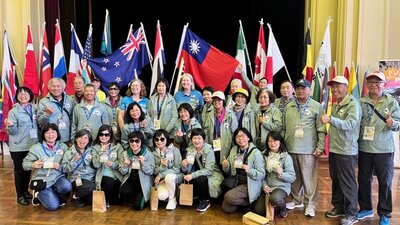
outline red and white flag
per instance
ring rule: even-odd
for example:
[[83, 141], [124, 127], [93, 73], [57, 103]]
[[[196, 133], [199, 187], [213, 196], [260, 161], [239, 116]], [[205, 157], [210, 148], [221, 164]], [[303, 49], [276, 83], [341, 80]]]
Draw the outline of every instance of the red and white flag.
[[259, 81], [261, 78], [266, 77], [266, 69], [267, 61], [266, 48], [264, 32], [263, 25], [263, 19], [261, 19], [260, 24], [259, 34], [257, 46], [255, 61], [255, 72], [253, 82], [255, 86], [258, 86]]
[[31, 27], [29, 23], [28, 25], [27, 38], [27, 44], [25, 58], [24, 74], [23, 79], [24, 80], [23, 85], [31, 89], [35, 97], [37, 97], [39, 93], [39, 87], [37, 70], [36, 66], [36, 62], [33, 44], [33, 41], [31, 33]]
[[156, 39], [155, 43], [154, 60], [152, 69], [153, 69], [152, 73], [151, 86], [150, 90], [151, 96], [154, 92], [156, 87], [155, 85], [158, 79], [164, 77], [164, 66], [166, 63], [164, 52], [163, 40], [162, 39], [161, 30], [159, 21], [157, 21]]
[[75, 30], [74, 26], [71, 23], [71, 33], [72, 31], [71, 37], [71, 41], [70, 58], [68, 74], [67, 78], [66, 91], [67, 95], [71, 95], [75, 93], [74, 86], [74, 80], [76, 76], [77, 76], [80, 69], [81, 64], [81, 60], [83, 53], [83, 49], [80, 41]]
[[52, 74], [50, 58], [49, 50], [48, 46], [47, 31], [46, 33], [45, 22], [43, 25], [42, 39], [41, 48], [39, 59], [39, 60], [41, 64], [40, 76], [40, 80], [39, 85], [41, 93], [41, 97], [45, 97], [49, 92], [48, 85], [49, 80], [52, 78]]
[[268, 81], [268, 89], [273, 90], [273, 77], [281, 68], [285, 66], [285, 64], [282, 56], [274, 36], [270, 24], [267, 24], [267, 25], [269, 29], [269, 34], [268, 45], [267, 56], [266, 77]]

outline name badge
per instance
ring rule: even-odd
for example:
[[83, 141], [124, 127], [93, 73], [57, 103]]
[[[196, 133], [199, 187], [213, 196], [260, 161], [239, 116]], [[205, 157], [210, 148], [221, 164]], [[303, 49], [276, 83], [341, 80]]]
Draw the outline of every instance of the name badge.
[[112, 122], [111, 124], [113, 133], [116, 134], [118, 133], [118, 129], [117, 124], [116, 122]]
[[214, 151], [221, 151], [221, 140], [219, 139], [215, 139], [217, 140], [213, 140], [213, 145]]
[[140, 162], [139, 158], [135, 156], [132, 161], [132, 169], [140, 169]]
[[186, 158], [187, 162], [190, 164], [194, 164], [195, 156], [194, 154], [188, 152]]
[[295, 130], [295, 137], [298, 138], [303, 138], [304, 136], [304, 129], [303, 125], [296, 125]]
[[34, 139], [38, 138], [37, 129], [30, 129], [30, 136], [33, 140]]
[[100, 156], [100, 162], [102, 163], [106, 163], [108, 161], [108, 157], [107, 153], [102, 153]]
[[46, 159], [44, 162], [43, 168], [46, 169], [50, 169], [54, 168], [54, 157], [53, 157]]
[[161, 128], [160, 125], [161, 127], [161, 122], [158, 118], [157, 120], [157, 117], [155, 117], [154, 120], [153, 124], [154, 122], [154, 128], [157, 130]]
[[92, 126], [91, 124], [85, 124], [84, 127], [84, 129], [89, 130], [87, 131], [91, 132]]
[[82, 186], [82, 182], [80, 174], [78, 174], [75, 180], [75, 183], [77, 187]]
[[166, 154], [166, 158], [165, 156], [166, 160], [171, 161], [173, 160], [174, 156], [172, 151], [168, 151]]
[[242, 169], [243, 163], [243, 157], [241, 154], [240, 156], [236, 155], [234, 159], [234, 167], [238, 169]]
[[363, 140], [367, 140], [372, 141], [374, 140], [374, 137], [375, 127], [365, 126], [363, 136]]
[[66, 122], [64, 118], [59, 118], [58, 121], [58, 128], [61, 129], [66, 129], [67, 127]]

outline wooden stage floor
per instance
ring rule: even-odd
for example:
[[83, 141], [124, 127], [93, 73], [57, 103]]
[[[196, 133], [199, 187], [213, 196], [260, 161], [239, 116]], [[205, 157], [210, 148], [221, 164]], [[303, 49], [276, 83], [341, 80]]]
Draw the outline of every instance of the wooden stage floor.
[[[72, 203], [68, 202], [66, 206], [58, 211], [52, 212], [46, 210], [41, 207], [23, 206], [17, 204], [13, 178], [13, 168], [10, 156], [0, 156], [0, 224], [78, 224], [82, 225], [91, 224], [118, 224], [165, 225], [180, 224], [184, 225], [188, 224], [201, 225], [218, 224], [222, 225], [231, 224], [231, 225], [242, 224], [242, 213], [240, 212], [229, 214], [222, 212], [220, 204], [212, 204], [210, 209], [203, 213], [198, 213], [194, 207], [180, 206], [174, 211], [169, 211], [165, 210], [165, 203], [161, 203], [158, 211], [150, 211], [149, 207], [141, 211], [135, 211], [126, 205], [122, 206], [112, 206], [106, 213], [96, 213], [91, 211], [91, 207], [78, 208], [74, 207]], [[278, 218], [274, 220], [272, 224], [281, 225], [328, 225], [339, 224], [339, 219], [332, 219], [324, 217], [324, 212], [332, 207], [330, 203], [331, 193], [331, 181], [329, 175], [327, 159], [320, 159], [320, 168], [319, 189], [320, 191], [319, 204], [314, 218], [308, 218], [303, 215], [303, 210], [299, 209], [289, 211], [288, 217], [283, 219]], [[393, 184], [393, 212], [391, 221], [391, 225], [400, 224], [400, 187], [399, 183], [400, 177], [400, 169], [395, 169]], [[357, 224], [370, 225], [379, 223], [379, 217], [376, 213], [377, 193], [377, 181], [374, 177], [373, 186], [373, 195], [375, 216], [358, 222]]]

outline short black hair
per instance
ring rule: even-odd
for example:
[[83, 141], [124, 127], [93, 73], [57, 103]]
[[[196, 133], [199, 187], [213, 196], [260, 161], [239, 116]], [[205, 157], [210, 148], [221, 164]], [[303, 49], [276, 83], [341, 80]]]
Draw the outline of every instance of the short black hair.
[[97, 135], [95, 139], [94, 144], [101, 144], [100, 138], [100, 134], [104, 131], [108, 131], [110, 133], [110, 137], [109, 142], [115, 144], [115, 139], [114, 134], [112, 128], [112, 126], [108, 124], [103, 124], [99, 129]]
[[269, 144], [268, 146], [268, 141], [270, 138], [277, 141], [280, 141], [280, 145], [279, 150], [280, 154], [282, 152], [287, 152], [287, 148], [283, 138], [280, 132], [276, 131], [270, 131], [267, 136], [266, 139], [266, 143], [267, 143], [266, 147], [266, 151], [264, 153], [265, 156], [268, 156], [270, 151]]
[[131, 102], [133, 103], [130, 103], [125, 111], [124, 119], [125, 123], [130, 124], [128, 123], [132, 123], [134, 122], [132, 117], [130, 115], [130, 110], [132, 110], [135, 105], [140, 109], [141, 114], [139, 118], [139, 120], [140, 122], [144, 120], [145, 118], [145, 114], [142, 109], [140, 105], [136, 102]]
[[30, 100], [29, 98], [29, 102], [32, 102], [34, 97], [32, 90], [29, 88], [24, 86], [20, 86], [22, 87], [17, 88], [16, 93], [16, 102], [20, 103], [17, 96], [18, 96], [18, 94], [22, 92], [23, 91], [24, 91], [29, 94]]
[[46, 141], [45, 138], [45, 133], [49, 130], [51, 129], [56, 131], [57, 133], [57, 139], [55, 140], [59, 141], [61, 139], [61, 135], [59, 131], [58, 126], [54, 123], [48, 123], [44, 125], [41, 130], [40, 138], [40, 142], [44, 142]]
[[178, 115], [179, 113], [182, 109], [183, 109], [189, 112], [190, 118], [193, 118], [194, 114], [194, 111], [192, 107], [189, 103], [182, 103], [178, 108]]
[[166, 91], [169, 92], [170, 84], [169, 86], [169, 81], [165, 78], [161, 78], [159, 79], [158, 79], [155, 85], [155, 90], [157, 90], [157, 87], [159, 83], [164, 83], [166, 87]]
[[107, 87], [110, 88], [113, 86], [116, 86], [119, 90], [120, 88], [120, 87], [118, 83], [116, 82], [112, 82], [110, 83], [109, 83]]
[[92, 142], [92, 136], [91, 132], [90, 132], [86, 129], [82, 129], [78, 131], [75, 135], [74, 140], [74, 142], [75, 148], [77, 144], [76, 139], [80, 137], [84, 137], [82, 136], [87, 135], [89, 139], [89, 141], [86, 147], [87, 147], [91, 146]]
[[134, 131], [130, 133], [129, 132], [128, 138], [128, 142], [129, 144], [129, 139], [136, 138], [140, 139], [141, 141], [141, 146], [145, 145], [144, 144], [145, 139], [144, 134], [140, 131]]
[[171, 144], [171, 140], [169, 136], [169, 133], [164, 129], [160, 129], [156, 130], [153, 136], [153, 143], [154, 149], [156, 145], [155, 142], [155, 138], [158, 137], [164, 136], [165, 137], [167, 142], [166, 141], [166, 146], [169, 146]]
[[191, 139], [195, 136], [200, 136], [204, 139], [202, 140], [205, 140], [205, 133], [203, 129], [201, 128], [195, 128], [191, 130], [191, 134], [190, 139]]
[[214, 88], [210, 86], [207, 86], [203, 89], [203, 93], [205, 91], [210, 91], [208, 92], [214, 93], [215, 92]]
[[233, 141], [235, 145], [238, 145], [236, 141], [236, 137], [240, 131], [241, 131], [246, 134], [246, 135], [249, 139], [249, 143], [252, 142], [253, 142], [253, 138], [251, 134], [247, 129], [248, 128], [242, 127], [240, 127], [236, 129], [233, 134]]

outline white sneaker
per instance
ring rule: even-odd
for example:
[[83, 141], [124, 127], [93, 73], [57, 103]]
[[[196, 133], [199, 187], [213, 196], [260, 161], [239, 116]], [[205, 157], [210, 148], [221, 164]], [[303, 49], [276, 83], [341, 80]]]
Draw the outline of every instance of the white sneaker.
[[177, 205], [177, 201], [176, 198], [172, 198], [171, 200], [170, 198], [166, 207], [167, 210], [175, 210]]
[[286, 204], [286, 208], [290, 210], [297, 208], [303, 208], [304, 206], [304, 204], [302, 203], [297, 205], [293, 202], [290, 202]]
[[315, 210], [309, 207], [307, 207], [305, 211], [304, 215], [310, 217], [315, 217]]

